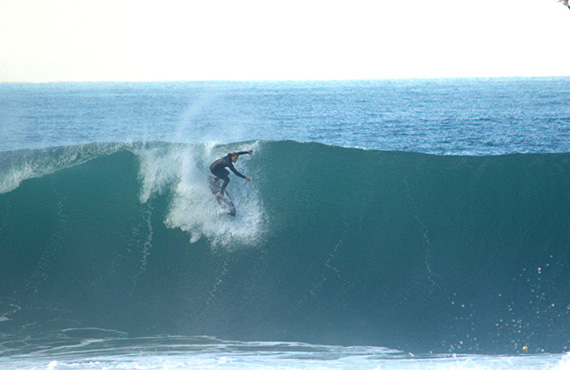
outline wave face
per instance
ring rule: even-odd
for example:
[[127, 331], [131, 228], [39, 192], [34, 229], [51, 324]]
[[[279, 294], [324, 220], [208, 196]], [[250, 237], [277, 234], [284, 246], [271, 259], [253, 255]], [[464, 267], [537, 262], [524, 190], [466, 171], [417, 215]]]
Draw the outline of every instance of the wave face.
[[[221, 146], [168, 144], [95, 145], [0, 153], [0, 172], [3, 178], [0, 201], [0, 333], [24, 335], [73, 328], [101, 328], [125, 332], [132, 336], [165, 334], [206, 335], [243, 340], [277, 340], [337, 344], [370, 344], [417, 351], [513, 352], [525, 345], [535, 350], [568, 351], [570, 323], [570, 191], [570, 154], [533, 154], [478, 157], [448, 156], [352, 149], [314, 144], [282, 141], [241, 143]], [[208, 163], [230, 151], [252, 148], [255, 155], [241, 157], [235, 167], [253, 179], [250, 184], [232, 175], [229, 187], [238, 212], [235, 218], [220, 213], [206, 183]]]

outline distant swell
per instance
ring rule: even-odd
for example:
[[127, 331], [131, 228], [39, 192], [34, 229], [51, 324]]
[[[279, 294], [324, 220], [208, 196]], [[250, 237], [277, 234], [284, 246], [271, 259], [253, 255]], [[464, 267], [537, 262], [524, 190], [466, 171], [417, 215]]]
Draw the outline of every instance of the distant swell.
[[[342, 148], [311, 143], [282, 141], [241, 143], [222, 146], [207, 144], [102, 144], [0, 153], [0, 333], [7, 335], [30, 335], [74, 328], [97, 328], [137, 335], [186, 334], [245, 340], [280, 340], [338, 344], [370, 344], [417, 351], [518, 351], [523, 344], [534, 350], [568, 351], [570, 323], [570, 154], [531, 154], [496, 156], [445, 156]], [[236, 218], [221, 214], [206, 184], [208, 163], [226, 152], [254, 148], [254, 154], [239, 160], [236, 167], [253, 179], [250, 184], [232, 175], [229, 188], [238, 209]]]

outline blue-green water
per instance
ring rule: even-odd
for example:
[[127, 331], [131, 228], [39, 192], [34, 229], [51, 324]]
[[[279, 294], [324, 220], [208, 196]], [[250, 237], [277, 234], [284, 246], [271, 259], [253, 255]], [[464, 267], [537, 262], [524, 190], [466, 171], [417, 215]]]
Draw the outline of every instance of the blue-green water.
[[567, 97], [570, 92], [570, 78], [560, 78], [344, 81], [330, 82], [211, 82], [0, 84], [0, 150], [72, 145], [95, 142], [125, 142], [158, 141], [192, 143], [214, 142], [227, 143], [260, 140], [272, 141], [291, 140], [302, 142], [312, 141], [338, 146], [395, 151], [407, 151], [440, 154], [482, 155], [536, 152], [570, 152], [570, 134], [568, 128], [570, 113]]
[[[62, 368], [91, 366], [161, 368], [169, 356], [173, 368], [211, 367], [292, 368], [448, 368], [473, 364], [474, 368], [546, 368], [563, 365], [562, 353], [568, 351], [570, 322], [569, 279], [570, 211], [570, 157], [567, 140], [570, 109], [562, 103], [570, 87], [568, 79], [524, 80], [386, 81], [339, 83], [157, 84], [1, 85], [3, 150], [0, 154], [0, 344], [3, 368]], [[207, 186], [208, 164], [229, 151], [254, 149], [253, 156], [242, 156], [235, 166], [252, 179], [250, 184], [232, 175], [229, 187], [239, 211], [234, 219], [221, 213]]]

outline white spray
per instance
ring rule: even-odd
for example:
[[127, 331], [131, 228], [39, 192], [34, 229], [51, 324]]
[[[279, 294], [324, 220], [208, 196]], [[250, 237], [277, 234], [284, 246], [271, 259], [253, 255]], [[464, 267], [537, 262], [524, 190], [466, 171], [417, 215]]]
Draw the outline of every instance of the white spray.
[[[238, 177], [233, 177], [227, 190], [232, 193], [237, 212], [235, 218], [223, 212], [209, 188], [209, 164], [217, 158], [227, 154], [227, 147], [218, 147], [211, 143], [184, 145], [169, 144], [141, 149], [137, 153], [140, 159], [140, 169], [139, 174], [142, 184], [140, 199], [142, 203], [148, 202], [155, 196], [169, 192], [171, 197], [169, 208], [164, 223], [171, 228], [178, 228], [190, 234], [190, 242], [194, 243], [203, 238], [209, 239], [214, 247], [230, 249], [240, 246], [257, 244], [262, 233], [263, 215], [261, 204], [255, 184], [244, 182], [240, 184]], [[247, 173], [247, 155], [245, 159], [240, 161], [240, 169]], [[247, 149], [254, 149], [258, 144], [250, 144]], [[231, 151], [246, 149], [232, 147]]]

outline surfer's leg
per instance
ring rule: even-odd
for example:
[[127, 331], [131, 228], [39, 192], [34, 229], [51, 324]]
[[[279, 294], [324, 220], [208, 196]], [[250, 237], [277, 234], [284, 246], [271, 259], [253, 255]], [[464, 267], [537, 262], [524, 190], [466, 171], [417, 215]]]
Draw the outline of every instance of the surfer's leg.
[[220, 179], [224, 181], [220, 189], [220, 194], [224, 195], [224, 191], [228, 184], [230, 180], [228, 176], [229, 175], [229, 171], [225, 169], [220, 169], [216, 171], [212, 171], [212, 173], [216, 176], [214, 181], [218, 184]]
[[227, 170], [223, 169], [219, 169], [216, 171], [211, 171], [214, 176], [212, 177], [211, 178], [211, 182], [214, 183], [219, 184], [219, 181], [222, 180], [226, 181], [226, 178], [229, 183], [229, 179], [228, 177], [229, 173]]
[[220, 193], [223, 194], [224, 194], [224, 191], [228, 184], [230, 180], [227, 174], [225, 174], [222, 176], [219, 177], [223, 180], [223, 183], [221, 187]]

